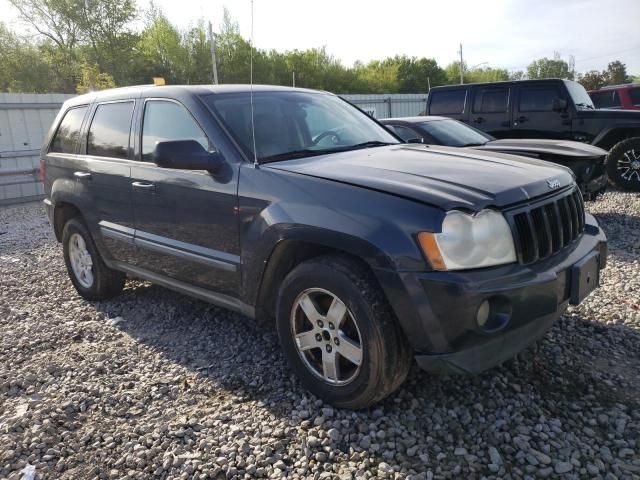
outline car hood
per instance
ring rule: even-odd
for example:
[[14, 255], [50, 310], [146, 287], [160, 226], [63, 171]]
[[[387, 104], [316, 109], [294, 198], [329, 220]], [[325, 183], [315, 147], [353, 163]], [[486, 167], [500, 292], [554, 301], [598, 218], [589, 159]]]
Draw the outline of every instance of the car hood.
[[501, 139], [487, 142], [486, 144], [475, 148], [483, 150], [497, 151], [516, 154], [520, 152], [538, 154], [548, 157], [569, 157], [590, 158], [603, 158], [608, 153], [604, 150], [595, 146], [579, 142], [567, 140], [533, 139]]
[[363, 187], [397, 195], [446, 209], [461, 208], [477, 211], [489, 206], [502, 207], [540, 196], [573, 184], [573, 175], [569, 169], [540, 160], [463, 148], [404, 144], [343, 152], [301, 159], [269, 163], [266, 168], [297, 173]]

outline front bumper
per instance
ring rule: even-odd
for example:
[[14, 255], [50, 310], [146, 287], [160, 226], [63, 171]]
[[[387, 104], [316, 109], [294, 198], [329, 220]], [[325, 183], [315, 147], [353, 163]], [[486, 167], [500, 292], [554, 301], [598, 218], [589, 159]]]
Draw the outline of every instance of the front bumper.
[[[460, 272], [403, 272], [399, 275], [402, 288], [395, 288], [390, 298], [405, 333], [414, 347], [417, 362], [421, 368], [433, 372], [460, 372], [477, 373], [503, 362], [543, 336], [575, 297], [576, 268], [590, 258], [598, 271], [606, 265], [607, 245], [605, 236], [591, 215], [587, 215], [585, 232], [575, 244], [549, 258], [531, 265], [523, 266], [518, 264]], [[496, 303], [508, 320], [490, 332], [478, 325], [477, 317], [478, 307], [486, 300]]]

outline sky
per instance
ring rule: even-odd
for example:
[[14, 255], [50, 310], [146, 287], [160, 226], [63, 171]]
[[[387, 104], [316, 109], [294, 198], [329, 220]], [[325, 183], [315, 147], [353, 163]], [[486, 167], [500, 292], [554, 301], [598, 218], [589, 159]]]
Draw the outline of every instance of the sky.
[[[640, 0], [371, 0], [254, 0], [254, 46], [264, 49], [290, 50], [326, 46], [328, 52], [350, 67], [355, 60], [368, 61], [398, 54], [435, 58], [442, 67], [457, 59], [459, 46], [462, 42], [465, 63], [470, 67], [482, 64], [514, 70], [524, 70], [532, 60], [545, 56], [550, 58], [558, 51], [564, 60], [574, 55], [576, 72], [605, 69], [609, 61], [618, 59], [625, 63], [629, 73], [640, 76]], [[251, 0], [154, 0], [173, 23], [184, 29], [201, 18], [212, 21], [215, 30], [220, 26], [224, 6], [239, 24], [242, 35], [249, 39], [251, 32]], [[0, 0], [1, 19], [17, 27], [16, 16], [6, 0]], [[149, 0], [138, 0], [140, 8], [146, 7]]]

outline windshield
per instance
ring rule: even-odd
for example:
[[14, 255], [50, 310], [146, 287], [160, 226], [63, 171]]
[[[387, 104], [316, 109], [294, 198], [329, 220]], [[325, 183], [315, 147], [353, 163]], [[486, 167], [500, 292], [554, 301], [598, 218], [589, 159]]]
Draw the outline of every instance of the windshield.
[[[267, 162], [322, 154], [359, 148], [365, 148], [400, 143], [397, 139], [365, 114], [339, 98], [328, 94], [290, 91], [288, 92], [254, 92], [253, 99], [255, 138], [255, 146], [258, 159]], [[249, 92], [229, 94], [215, 94], [204, 97], [206, 102], [211, 106], [250, 159], [254, 157], [251, 118], [251, 102]]]
[[435, 139], [441, 145], [457, 147], [483, 145], [494, 138], [458, 121], [454, 120], [434, 120], [430, 121], [419, 123], [420, 129]]
[[576, 82], [572, 81], [565, 81], [568, 91], [576, 107], [580, 110], [586, 110], [595, 109], [595, 107], [592, 100], [585, 89], [582, 85]]

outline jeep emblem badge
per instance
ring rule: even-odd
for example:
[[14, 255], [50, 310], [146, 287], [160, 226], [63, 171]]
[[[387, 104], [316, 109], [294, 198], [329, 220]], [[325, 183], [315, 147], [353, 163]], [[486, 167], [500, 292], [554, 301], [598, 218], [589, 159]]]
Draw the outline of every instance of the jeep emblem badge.
[[559, 180], [557, 179], [550, 179], [552, 180], [547, 180], [548, 187], [551, 189], [559, 188], [560, 186], [561, 185]]

